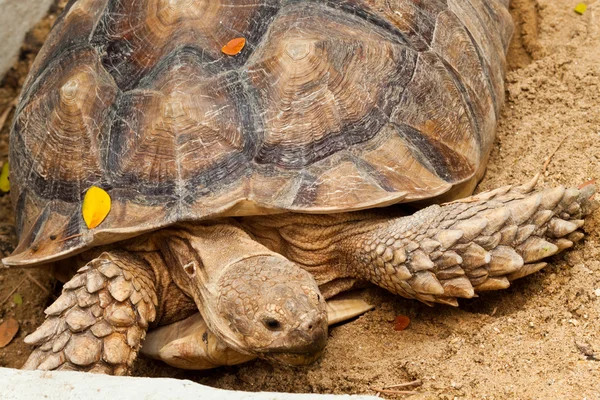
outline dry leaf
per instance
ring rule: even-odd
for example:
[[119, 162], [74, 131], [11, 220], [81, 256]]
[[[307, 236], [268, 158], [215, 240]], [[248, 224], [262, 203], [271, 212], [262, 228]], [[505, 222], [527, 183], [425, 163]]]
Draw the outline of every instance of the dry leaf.
[[86, 193], [82, 205], [82, 216], [89, 230], [98, 226], [106, 217], [110, 211], [111, 207], [111, 199], [108, 193], [104, 190], [93, 185]]
[[15, 336], [19, 329], [19, 325], [17, 321], [13, 318], [9, 318], [3, 322], [0, 326], [0, 348], [2, 348], [9, 344]]
[[238, 38], [236, 38], [231, 40], [224, 46], [221, 49], [224, 54], [231, 56], [238, 54], [244, 48], [246, 40], [242, 37]]
[[19, 306], [23, 304], [23, 300], [22, 296], [18, 293], [17, 293], [13, 295], [12, 301], [15, 305]]

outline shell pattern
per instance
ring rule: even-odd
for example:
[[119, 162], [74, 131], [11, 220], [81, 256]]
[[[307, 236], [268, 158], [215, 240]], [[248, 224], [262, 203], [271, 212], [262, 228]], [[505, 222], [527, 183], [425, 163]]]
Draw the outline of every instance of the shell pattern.
[[[24, 88], [11, 135], [12, 189], [21, 243], [6, 263], [13, 265], [33, 264], [64, 257], [94, 245], [107, 244], [175, 223], [228, 215], [247, 215], [288, 211], [321, 213], [346, 211], [430, 198], [481, 176], [491, 148], [499, 109], [502, 104], [505, 54], [513, 28], [506, 0], [86, 0], [70, 1], [34, 64]], [[81, 215], [81, 201], [87, 189], [94, 185], [106, 190], [112, 198], [112, 209], [102, 225], [88, 231]], [[247, 44], [238, 55], [225, 55], [220, 49], [233, 38], [245, 38]]]

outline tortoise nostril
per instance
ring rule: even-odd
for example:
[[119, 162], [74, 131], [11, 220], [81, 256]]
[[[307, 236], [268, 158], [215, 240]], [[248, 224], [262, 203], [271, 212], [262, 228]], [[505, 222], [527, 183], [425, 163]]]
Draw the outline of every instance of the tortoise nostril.
[[274, 318], [270, 317], [267, 317], [263, 319], [263, 323], [266, 328], [272, 331], [278, 331], [282, 329], [282, 325], [279, 321]]
[[312, 334], [317, 330], [323, 326], [325, 322], [323, 316], [317, 313], [310, 313], [303, 318], [304, 322], [300, 325], [300, 329], [307, 333]]

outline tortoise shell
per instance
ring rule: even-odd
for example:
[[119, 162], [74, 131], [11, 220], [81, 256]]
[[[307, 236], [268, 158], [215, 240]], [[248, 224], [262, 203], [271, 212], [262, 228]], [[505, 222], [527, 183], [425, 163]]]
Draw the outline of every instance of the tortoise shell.
[[[482, 176], [492, 144], [503, 95], [505, 54], [513, 28], [506, 0], [146, 0], [79, 0], [69, 2], [33, 66], [22, 93], [10, 139], [11, 177], [20, 243], [6, 264], [13, 265], [33, 264], [63, 258], [92, 246], [115, 242], [179, 222], [235, 215], [251, 215], [288, 211], [318, 213], [341, 212], [431, 198], [465, 185], [470, 188]], [[102, 187], [112, 198], [112, 207], [106, 219], [96, 228], [88, 229], [82, 218], [81, 205], [84, 194], [92, 186]], [[245, 38], [245, 46], [238, 54], [226, 55], [222, 47], [234, 38]]]

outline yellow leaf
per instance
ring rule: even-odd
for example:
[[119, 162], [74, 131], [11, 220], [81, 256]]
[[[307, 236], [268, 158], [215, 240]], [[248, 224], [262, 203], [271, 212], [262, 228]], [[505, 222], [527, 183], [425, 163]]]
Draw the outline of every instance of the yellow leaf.
[[574, 10], [577, 13], [581, 15], [587, 10], [587, 5], [584, 3], [581, 3], [577, 4]]
[[104, 190], [95, 186], [91, 186], [85, 194], [82, 206], [82, 212], [83, 218], [89, 230], [92, 229], [101, 224], [111, 210], [111, 199], [108, 193]]
[[0, 191], [4, 192], [8, 192], [10, 191], [9, 170], [9, 164], [7, 161], [2, 167], [2, 168], [0, 172]]
[[13, 303], [18, 306], [22, 305], [23, 304], [23, 300], [22, 296], [18, 293], [16, 293], [15, 295], [14, 293], [12, 300], [13, 298]]

